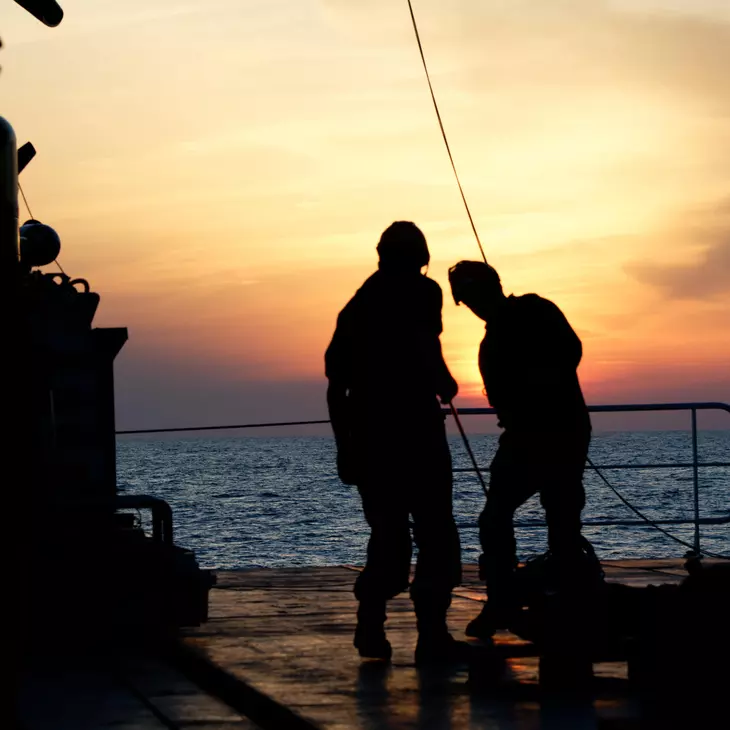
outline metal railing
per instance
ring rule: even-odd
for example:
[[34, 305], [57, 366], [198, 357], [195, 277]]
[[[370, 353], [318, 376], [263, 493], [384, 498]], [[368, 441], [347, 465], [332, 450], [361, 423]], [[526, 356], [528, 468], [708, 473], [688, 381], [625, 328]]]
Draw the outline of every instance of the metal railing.
[[[690, 402], [686, 403], [600, 405], [588, 406], [589, 412], [595, 413], [682, 411], [691, 413], [692, 462], [664, 463], [616, 464], [590, 464], [587, 468], [598, 472], [623, 469], [662, 469], [691, 468], [693, 476], [693, 520], [667, 519], [652, 519], [650, 523], [643, 520], [628, 520], [597, 519], [584, 521], [584, 526], [618, 526], [649, 527], [651, 523], [659, 525], [694, 525], [693, 552], [697, 555], [701, 554], [701, 526], [730, 524], [730, 513], [723, 517], [700, 518], [699, 470], [706, 468], [730, 468], [730, 462], [700, 462], [698, 454], [697, 411], [718, 410], [730, 413], [730, 404], [719, 402]], [[459, 408], [458, 412], [460, 416], [495, 415], [496, 411], [492, 408]], [[539, 520], [524, 520], [515, 522], [515, 527], [529, 528], [544, 527], [546, 522]], [[475, 472], [474, 467], [454, 468], [453, 472]], [[450, 414], [452, 410], [445, 408], [443, 413]]]
[[[586, 520], [583, 524], [587, 526], [620, 526], [643, 527], [654, 525], [694, 525], [693, 549], [695, 554], [701, 554], [700, 526], [730, 524], [730, 513], [724, 516], [705, 518], [700, 518], [699, 470], [707, 468], [730, 468], [730, 462], [700, 462], [698, 454], [697, 423], [697, 412], [710, 410], [730, 412], [730, 404], [721, 402], [688, 402], [683, 403], [628, 404], [614, 405], [593, 405], [587, 407], [591, 413], [625, 413], [678, 411], [689, 412], [691, 417], [692, 461], [671, 463], [609, 464], [592, 464], [587, 467], [600, 472], [611, 470], [691, 468], [693, 475], [693, 520], [666, 519], [649, 521], [628, 519], [623, 520], [609, 519]], [[330, 422], [325, 419], [315, 420], [185, 427], [124, 430], [116, 431], [117, 435], [132, 435], [267, 428], [274, 427], [324, 425]], [[458, 413], [463, 416], [497, 415], [493, 408], [459, 408]], [[545, 527], [545, 522], [540, 520], [522, 520], [515, 523], [516, 527], [526, 528]], [[475, 472], [474, 467], [454, 468], [454, 472]], [[442, 408], [444, 415], [451, 415], [451, 408]]]
[[149, 509], [152, 517], [152, 537], [155, 542], [160, 542], [170, 546], [173, 546], [173, 518], [171, 506], [164, 500], [153, 496], [136, 494], [138, 495], [116, 495], [115, 500], [115, 506], [116, 510]]

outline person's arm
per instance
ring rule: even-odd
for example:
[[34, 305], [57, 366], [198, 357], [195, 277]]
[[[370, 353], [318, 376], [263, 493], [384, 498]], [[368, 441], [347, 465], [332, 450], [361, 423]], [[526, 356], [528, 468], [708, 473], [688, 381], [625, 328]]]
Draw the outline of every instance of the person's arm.
[[351, 426], [348, 408], [348, 404], [347, 387], [341, 382], [330, 380], [327, 391], [327, 404], [332, 428], [338, 450], [349, 447], [351, 435]]
[[352, 440], [352, 427], [348, 396], [351, 364], [348, 343], [347, 313], [345, 309], [339, 316], [334, 336], [325, 354], [325, 374], [329, 381], [327, 392], [327, 405], [337, 450], [337, 464], [339, 477], [346, 484], [356, 484], [356, 475], [354, 471]]
[[436, 354], [437, 364], [437, 394], [443, 404], [450, 404], [453, 399], [458, 393], [458, 383], [453, 377], [443, 357], [440, 339], [437, 339], [436, 344], [438, 350]]
[[433, 370], [434, 379], [437, 394], [443, 404], [449, 404], [458, 393], [458, 385], [451, 373], [444, 359], [440, 337], [443, 329], [442, 322], [442, 316], [443, 296], [440, 288], [436, 283], [429, 304], [428, 318], [426, 335], [427, 339], [427, 359]]

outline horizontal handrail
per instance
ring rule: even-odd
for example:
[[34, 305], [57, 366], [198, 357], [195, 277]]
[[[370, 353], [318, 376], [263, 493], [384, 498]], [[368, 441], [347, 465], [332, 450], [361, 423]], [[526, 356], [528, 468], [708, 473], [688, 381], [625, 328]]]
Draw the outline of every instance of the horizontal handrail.
[[[627, 404], [587, 405], [588, 410], [593, 413], [620, 412], [673, 411], [712, 410], [722, 410], [730, 413], [730, 404], [721, 402], [677, 402], [679, 403]], [[463, 408], [459, 407], [458, 411], [460, 415], [496, 415], [496, 410], [490, 407]], [[451, 414], [451, 408], [442, 409], [444, 413]]]
[[[601, 519], [582, 520], [582, 526], [646, 526], [647, 523], [641, 520], [623, 520]], [[702, 525], [717, 525], [730, 524], [730, 514], [723, 517], [718, 517], [700, 518], [696, 523]], [[663, 525], [694, 525], [696, 520], [667, 519], [663, 520], [654, 519], [652, 523]], [[533, 521], [523, 521], [522, 526], [528, 527], [539, 526], [539, 520]]]
[[[701, 410], [718, 410], [730, 413], [730, 404], [722, 402], [680, 402], [670, 403], [608, 404], [586, 406], [591, 413], [613, 413], [687, 411], [691, 413], [692, 419], [691, 427], [693, 447], [693, 462], [587, 465], [591, 469], [598, 471], [624, 469], [694, 469], [694, 520], [651, 520], [653, 525], [695, 525], [694, 554], [700, 554], [699, 525], [721, 525], [730, 524], [730, 514], [724, 517], [699, 518], [699, 506], [698, 473], [701, 468], [730, 468], [730, 462], [702, 462], [698, 461], [696, 413]], [[329, 419], [218, 425], [210, 426], [192, 426], [168, 428], [117, 430], [116, 435], [133, 435], [265, 428], [320, 425], [330, 424]], [[172, 532], [165, 509], [158, 504], [146, 503], [138, 506], [154, 507], [156, 530], [162, 539], [171, 540]], [[640, 520], [623, 520], [596, 519], [583, 521], [585, 526], [646, 526], [648, 522]], [[459, 414], [465, 416], [496, 415], [496, 410], [490, 407], [458, 408]], [[544, 527], [546, 522], [537, 520], [516, 521], [515, 526], [522, 528]], [[476, 472], [476, 468], [453, 468], [457, 473]], [[452, 414], [450, 407], [443, 407], [441, 412], [447, 416]]]
[[[613, 464], [587, 465], [586, 468], [594, 470], [600, 470], [637, 469], [665, 469], [682, 468], [680, 469], [694, 468], [695, 464], [691, 462], [685, 463], [678, 462], [676, 463], [644, 464]], [[696, 465], [699, 468], [730, 468], [730, 462], [701, 462]], [[454, 472], [475, 472], [476, 470], [472, 467], [460, 467], [451, 469]]]
[[[193, 426], [162, 428], [117, 430], [115, 435], [139, 435], [144, 434], [244, 429], [297, 426], [324, 425], [331, 423], [329, 419], [311, 420], [217, 425]], [[719, 402], [689, 402], [685, 403], [635, 404], [605, 405], [588, 405], [588, 411], [597, 413], [614, 412], [666, 411], [689, 410], [722, 410], [730, 413], [730, 404]], [[459, 415], [496, 415], [496, 410], [490, 407], [467, 408], [459, 408]], [[451, 410], [448, 406], [441, 410], [446, 415], [451, 415]]]
[[[583, 527], [600, 526], [637, 526], [646, 527], [647, 523], [641, 520], [635, 520], [627, 519], [623, 520], [597, 518], [580, 521]], [[730, 524], [730, 513], [724, 516], [711, 517], [699, 519], [698, 524], [709, 526], [714, 526]], [[547, 526], [545, 520], [534, 519], [530, 520], [521, 520], [515, 521], [514, 526], [520, 528], [544, 528]], [[652, 520], [653, 524], [666, 525], [695, 525], [695, 519], [666, 519], [664, 520]], [[480, 529], [476, 521], [473, 523], [457, 523], [458, 529]]]
[[[685, 411], [691, 413], [691, 427], [693, 454], [693, 462], [642, 464], [616, 464], [598, 465], [588, 464], [587, 467], [599, 473], [605, 470], [628, 469], [670, 469], [685, 468], [692, 469], [694, 473], [694, 516], [692, 520], [651, 520], [653, 525], [694, 525], [694, 554], [700, 555], [700, 534], [699, 529], [701, 525], [721, 525], [730, 524], [730, 515], [723, 517], [699, 518], [699, 470], [705, 468], [729, 468], [730, 462], [702, 462], [698, 460], [697, 428], [696, 413], [701, 410], [720, 410], [730, 413], [730, 404], [719, 402], [687, 402], [676, 403], [589, 405], [588, 410], [592, 413], [659, 412], [676, 411]], [[584, 526], [615, 526], [646, 527], [648, 523], [643, 520], [626, 520], [598, 519], [584, 521]], [[459, 414], [463, 416], [482, 415], [496, 415], [495, 408], [459, 408]], [[515, 527], [524, 528], [545, 527], [545, 521], [528, 520], [515, 522]], [[454, 472], [475, 472], [475, 468], [455, 468]], [[450, 413], [450, 409], [445, 408], [444, 413]]]
[[117, 430], [114, 434], [119, 435], [147, 434], [181, 432], [242, 429], [257, 428], [280, 427], [311, 425], [325, 425], [330, 423], [330, 420], [309, 420], [305, 421], [271, 422], [256, 423], [223, 425], [185, 427], [143, 429]]

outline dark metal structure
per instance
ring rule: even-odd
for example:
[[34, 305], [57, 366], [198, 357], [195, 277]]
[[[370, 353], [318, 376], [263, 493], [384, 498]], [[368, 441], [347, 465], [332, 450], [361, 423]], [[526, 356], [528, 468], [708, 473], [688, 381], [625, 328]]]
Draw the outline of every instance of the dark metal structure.
[[[84, 279], [72, 279], [64, 273], [46, 273], [39, 268], [54, 262], [60, 250], [60, 239], [53, 229], [35, 220], [18, 227], [18, 174], [36, 154], [29, 142], [18, 150], [14, 129], [0, 117], [0, 324], [6, 370], [0, 393], [4, 402], [2, 451], [12, 524], [5, 531], [12, 557], [12, 581], [19, 588], [21, 620], [31, 626], [33, 637], [75, 628], [87, 634], [155, 631], [202, 623], [207, 618], [207, 596], [214, 579], [209, 572], [200, 570], [193, 554], [173, 544], [171, 508], [162, 500], [146, 495], [117, 495], [116, 448], [114, 401], [114, 360], [129, 337], [126, 328], [95, 328], [92, 323], [101, 299]], [[58, 25], [64, 14], [56, 2], [16, 1], [48, 26]], [[132, 510], [151, 509], [153, 529], [148, 537]]]

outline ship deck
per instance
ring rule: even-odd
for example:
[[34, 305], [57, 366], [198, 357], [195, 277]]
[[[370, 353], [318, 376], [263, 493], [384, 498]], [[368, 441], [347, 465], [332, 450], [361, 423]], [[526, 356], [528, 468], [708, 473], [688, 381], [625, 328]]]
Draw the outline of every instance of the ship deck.
[[[345, 566], [299, 569], [264, 569], [218, 573], [218, 586], [212, 591], [210, 621], [205, 626], [187, 632], [183, 642], [189, 666], [209, 688], [225, 680], [230, 699], [238, 690], [241, 703], [261, 725], [328, 729], [421, 728], [459, 730], [468, 728], [519, 729], [554, 727], [636, 727], [637, 710], [627, 690], [627, 663], [615, 662], [595, 664], [596, 690], [593, 698], [581, 707], [541, 702], [538, 683], [538, 661], [533, 646], [504, 631], [496, 639], [497, 655], [504, 657], [506, 673], [499, 693], [490, 692], [489, 684], [465, 667], [455, 671], [417, 669], [412, 658], [416, 641], [415, 619], [408, 595], [404, 593], [389, 604], [388, 635], [395, 651], [390, 665], [360, 660], [352, 645], [356, 605], [351, 591], [356, 568]], [[639, 587], [654, 584], [679, 583], [686, 575], [681, 560], [639, 561], [604, 562], [608, 580]], [[455, 591], [448, 622], [455, 637], [462, 638], [464, 625], [479, 612], [485, 596], [474, 566], [466, 566], [463, 585]]]
[[[504, 671], [498, 689], [474, 667], [421, 669], [414, 666], [415, 620], [407, 593], [391, 601], [387, 629], [395, 653], [390, 664], [360, 660], [352, 645], [356, 606], [351, 589], [357, 568], [342, 566], [219, 571], [217, 585], [210, 593], [210, 621], [198, 628], [185, 630], [169, 654], [151, 656], [129, 654], [100, 662], [98, 657], [37, 667], [25, 683], [21, 706], [26, 730], [106, 728], [205, 728], [212, 730], [235, 728], [367, 729], [414, 728], [433, 730], [527, 730], [551, 728], [641, 728], [637, 705], [628, 689], [626, 663], [617, 662], [596, 663], [594, 691], [588, 698], [561, 701], [540, 693], [535, 648], [507, 632], [498, 634], [494, 656], [503, 662]], [[680, 582], [685, 575], [681, 560], [643, 561], [604, 562], [608, 580], [635, 586]], [[455, 637], [463, 639], [463, 627], [478, 612], [485, 597], [474, 566], [466, 566], [463, 585], [455, 591], [448, 621]]]

